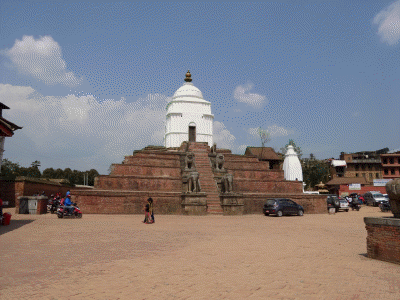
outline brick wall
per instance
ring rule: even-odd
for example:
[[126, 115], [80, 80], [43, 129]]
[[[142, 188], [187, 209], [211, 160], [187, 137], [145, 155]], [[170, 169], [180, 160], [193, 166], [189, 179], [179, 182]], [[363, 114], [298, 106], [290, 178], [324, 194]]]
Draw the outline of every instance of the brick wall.
[[4, 201], [8, 202], [8, 205], [4, 205], [4, 207], [14, 207], [15, 205], [15, 185], [14, 180], [10, 180], [2, 179], [4, 180], [0, 180], [0, 198]]
[[327, 213], [327, 208], [326, 195], [320, 195], [294, 194], [267, 194], [249, 193], [245, 193], [243, 197], [244, 199], [244, 214], [258, 213], [262, 213], [262, 209], [264, 204], [268, 198], [287, 198], [292, 200], [296, 202], [297, 204], [302, 205], [306, 214], [312, 214]]
[[367, 234], [367, 257], [396, 263], [400, 263], [400, 219], [390, 218], [368, 218], [364, 218], [366, 226]]
[[90, 191], [84, 190], [71, 190], [72, 197], [72, 201], [77, 203], [83, 213], [98, 214], [140, 214], [144, 213], [144, 206], [147, 202], [148, 197], [152, 197], [156, 214], [182, 214], [181, 193], [165, 192], [167, 193], [159, 192], [133, 191], [106, 191], [94, 190]]
[[361, 190], [349, 190], [349, 186], [347, 185], [340, 185], [339, 192], [339, 197], [340, 195], [341, 197], [342, 193], [346, 193], [350, 194], [352, 193], [363, 194], [369, 191], [377, 191], [383, 193], [381, 194], [386, 194], [386, 191], [385, 186], [375, 186], [369, 185], [361, 186]]

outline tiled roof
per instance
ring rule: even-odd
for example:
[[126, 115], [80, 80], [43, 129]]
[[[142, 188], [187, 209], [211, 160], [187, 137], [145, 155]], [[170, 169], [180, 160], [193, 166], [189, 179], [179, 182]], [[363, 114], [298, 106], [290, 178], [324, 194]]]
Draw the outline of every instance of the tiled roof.
[[354, 184], [364, 184], [364, 185], [368, 184], [364, 177], [350, 177], [352, 178], [346, 177], [335, 177], [325, 184], [328, 186], [329, 185], [335, 185]]
[[272, 147], [247, 147], [245, 153], [245, 155], [252, 155], [256, 156], [260, 159], [271, 160], [282, 160], [277, 154]]

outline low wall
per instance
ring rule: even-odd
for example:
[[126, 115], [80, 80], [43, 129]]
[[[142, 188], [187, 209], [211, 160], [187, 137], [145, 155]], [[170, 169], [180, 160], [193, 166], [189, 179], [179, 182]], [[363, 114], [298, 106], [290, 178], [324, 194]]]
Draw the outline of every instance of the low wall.
[[290, 199], [294, 201], [299, 205], [303, 206], [305, 214], [323, 214], [328, 212], [327, 208], [326, 195], [318, 195], [296, 194], [271, 194], [249, 193], [243, 193], [244, 203], [244, 213], [247, 214], [257, 213], [261, 214], [263, 206], [267, 199], [272, 198], [285, 198]]
[[123, 191], [101, 190], [71, 190], [72, 198], [72, 202], [76, 202], [83, 213], [94, 214], [140, 214], [144, 213], [144, 207], [149, 197], [153, 198], [154, 208], [154, 212], [157, 214], [183, 214], [182, 205], [181, 193], [171, 192], [160, 192], [138, 191]]
[[18, 197], [23, 196], [31, 196], [35, 194], [40, 193], [40, 194], [44, 191], [47, 196], [59, 192], [63, 195], [72, 188], [70, 186], [38, 178], [18, 177], [14, 180], [8, 180], [4, 179], [0, 180], [0, 197], [3, 201], [7, 201], [9, 203], [8, 207], [14, 207], [17, 205], [16, 201]]
[[400, 219], [393, 218], [387, 218], [365, 217], [364, 221], [366, 225], [367, 235], [367, 257], [395, 263], [400, 263]]

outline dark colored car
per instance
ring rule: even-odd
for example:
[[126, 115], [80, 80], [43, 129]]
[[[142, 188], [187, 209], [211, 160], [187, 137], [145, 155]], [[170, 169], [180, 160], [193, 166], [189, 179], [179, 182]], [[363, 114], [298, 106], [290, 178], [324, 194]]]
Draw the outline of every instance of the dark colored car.
[[304, 212], [304, 210], [302, 206], [289, 199], [281, 198], [275, 198], [273, 199], [268, 199], [264, 205], [263, 208], [263, 213], [267, 216], [271, 214], [273, 214], [277, 216], [277, 217], [281, 217], [283, 215], [296, 215], [303, 216]]
[[327, 195], [327, 206], [329, 211], [329, 208], [335, 208], [335, 211], [338, 212], [340, 208], [340, 200], [338, 196], [333, 194], [329, 194], [331, 195]]

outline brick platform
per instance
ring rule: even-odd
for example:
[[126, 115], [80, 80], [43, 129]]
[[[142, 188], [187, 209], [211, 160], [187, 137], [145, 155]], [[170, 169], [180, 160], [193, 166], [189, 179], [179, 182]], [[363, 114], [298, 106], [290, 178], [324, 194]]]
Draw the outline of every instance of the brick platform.
[[[326, 196], [312, 195], [306, 195], [302, 193], [302, 182], [284, 180], [284, 174], [282, 170], [271, 170], [267, 161], [259, 161], [256, 157], [231, 154], [230, 150], [224, 149], [217, 149], [215, 153], [224, 154], [224, 172], [214, 170], [212, 166], [212, 156], [210, 148], [206, 143], [191, 143], [183, 142], [181, 147], [172, 149], [150, 146], [138, 151], [134, 151], [133, 155], [127, 156], [121, 164], [113, 164], [110, 175], [101, 175], [95, 179], [95, 189], [89, 191], [79, 190], [72, 190], [72, 200], [78, 203], [83, 213], [122, 214], [134, 214], [143, 212], [143, 207], [148, 197], [152, 197], [154, 201], [155, 213], [160, 214], [186, 214], [192, 211], [198, 214], [202, 214], [205, 207], [185, 208], [183, 197], [187, 191], [187, 184], [184, 177], [185, 169], [185, 157], [188, 151], [194, 153], [195, 163], [199, 177], [200, 186], [206, 202], [206, 213], [213, 214], [221, 214], [225, 211], [232, 210], [232, 213], [262, 213], [262, 206], [267, 198], [280, 197], [288, 197], [302, 205], [307, 213], [327, 213], [326, 204]], [[233, 174], [233, 193], [244, 195], [240, 199], [242, 207], [238, 208], [226, 207], [222, 208], [221, 201], [225, 200], [221, 188], [221, 178], [225, 173]]]
[[365, 217], [364, 221], [366, 225], [367, 235], [367, 257], [395, 263], [400, 263], [400, 219], [395, 218], [391, 217], [383, 218]]

